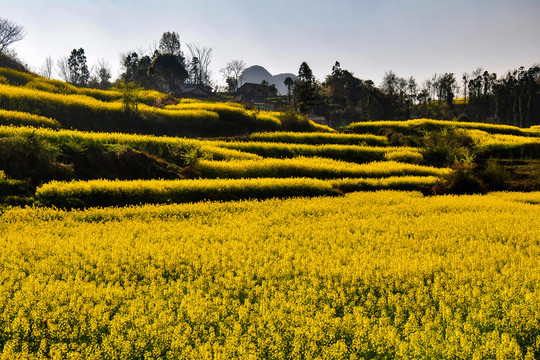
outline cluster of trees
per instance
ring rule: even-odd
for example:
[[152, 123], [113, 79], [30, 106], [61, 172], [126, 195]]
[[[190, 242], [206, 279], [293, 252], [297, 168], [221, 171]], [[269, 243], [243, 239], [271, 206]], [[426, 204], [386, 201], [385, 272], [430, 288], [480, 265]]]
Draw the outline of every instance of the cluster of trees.
[[121, 79], [126, 82], [132, 82], [146, 88], [156, 89], [164, 92], [178, 94], [181, 86], [185, 82], [193, 84], [206, 85], [210, 85], [211, 79], [211, 74], [209, 67], [211, 61], [212, 49], [194, 44], [188, 44], [187, 46], [189, 53], [187, 59], [181, 49], [180, 36], [175, 32], [165, 32], [160, 39], [158, 48], [154, 50], [152, 55], [143, 55], [136, 52], [128, 53], [122, 57], [122, 63], [124, 71], [121, 75]]
[[[203, 85], [211, 85], [211, 72], [209, 68], [212, 56], [212, 49], [196, 44], [187, 44], [188, 57], [185, 57], [181, 47], [180, 38], [177, 32], [165, 32], [159, 41], [159, 45], [152, 51], [152, 55], [146, 55], [142, 52], [128, 52], [122, 56], [121, 61], [123, 71], [117, 81], [119, 83], [132, 83], [138, 86], [178, 95], [182, 84], [187, 83]], [[43, 65], [40, 69], [40, 74], [48, 78], [52, 78], [55, 70], [62, 80], [77, 86], [87, 86], [97, 88], [106, 89], [112, 86], [111, 80], [112, 76], [110, 64], [104, 59], [100, 60], [89, 70], [84, 48], [72, 50], [70, 56], [61, 58], [54, 63], [51, 57], [47, 57]]]
[[321, 83], [317, 81], [307, 63], [303, 62], [300, 66], [297, 80], [293, 82], [291, 78], [285, 78], [284, 83], [288, 89], [288, 98], [301, 113], [312, 112], [326, 116], [333, 125], [344, 125], [353, 121], [359, 121], [363, 119], [376, 119], [391, 118], [391, 100], [395, 95], [397, 101], [397, 92], [390, 88], [388, 96], [375, 86], [371, 80], [362, 80], [357, 78], [349, 71], [341, 68], [340, 63], [336, 62], [332, 69], [332, 73], [326, 77], [325, 81]]
[[[167, 93], [179, 95], [183, 83], [208, 86], [212, 86], [212, 74], [210, 67], [212, 56], [212, 48], [193, 43], [186, 45], [188, 52], [187, 57], [182, 50], [179, 34], [175, 32], [164, 32], [158, 44], [151, 55], [146, 55], [142, 52], [128, 52], [120, 57], [123, 71], [117, 81], [124, 84], [131, 83], [143, 88], [158, 90]], [[84, 49], [73, 49], [70, 56], [59, 59], [56, 63], [56, 69], [61, 78], [67, 82], [79, 86], [87, 86], [104, 89], [111, 87], [111, 65], [103, 59], [96, 64], [92, 71], [88, 70]], [[227, 83], [227, 91], [235, 93], [241, 82], [242, 73], [246, 67], [246, 63], [241, 60], [232, 60], [220, 71]], [[51, 78], [54, 70], [54, 63], [49, 56], [40, 70], [41, 74], [46, 77]], [[268, 94], [272, 94], [271, 86]]]
[[[379, 88], [370, 80], [363, 80], [354, 76], [352, 72], [341, 68], [337, 61], [323, 82], [316, 81], [308, 64], [304, 62], [300, 65], [297, 82], [287, 77], [284, 82], [288, 89], [288, 98], [300, 112], [313, 112], [328, 118], [333, 126], [345, 125], [354, 121], [383, 120], [403, 120], [415, 118], [453, 119], [506, 124], [524, 127], [540, 124], [540, 66], [533, 66], [527, 70], [522, 67], [499, 79], [496, 74], [478, 69], [471, 74], [462, 74], [463, 85], [462, 89], [453, 73], [437, 74], [427, 80], [420, 86], [413, 77], [403, 78], [390, 71], [386, 73]], [[463, 90], [463, 101], [454, 101]]]
[[540, 124], [540, 66], [536, 65], [527, 69], [523, 67], [508, 73], [503, 77], [498, 79], [496, 74], [485, 71], [477, 70], [467, 82], [464, 74], [464, 80], [467, 84], [469, 104], [465, 109], [462, 116], [464, 120], [469, 119], [480, 121], [485, 119], [486, 121], [523, 127], [528, 127]]

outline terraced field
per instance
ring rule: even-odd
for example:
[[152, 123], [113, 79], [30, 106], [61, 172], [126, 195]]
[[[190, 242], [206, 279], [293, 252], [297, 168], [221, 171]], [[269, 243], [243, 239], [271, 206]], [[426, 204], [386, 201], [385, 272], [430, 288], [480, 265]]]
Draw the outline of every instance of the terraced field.
[[[121, 92], [86, 89], [0, 68], [0, 318], [0, 359], [540, 359], [540, 207], [539, 176], [540, 136], [538, 129], [420, 119], [403, 122], [355, 123], [340, 132], [311, 123], [302, 116], [276, 112], [258, 112], [238, 104], [182, 100], [161, 109], [153, 105], [165, 95], [154, 92], [141, 94], [136, 108], [125, 109]], [[469, 185], [511, 186], [531, 191], [462, 195], [435, 195], [438, 189], [468, 189]], [[304, 131], [292, 132], [286, 126], [292, 121]]]

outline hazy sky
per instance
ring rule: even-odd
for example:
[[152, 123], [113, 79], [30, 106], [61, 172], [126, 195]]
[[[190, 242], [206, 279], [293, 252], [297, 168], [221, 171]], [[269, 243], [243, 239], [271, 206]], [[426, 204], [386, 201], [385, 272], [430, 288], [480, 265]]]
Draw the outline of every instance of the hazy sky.
[[522, 65], [527, 67], [540, 62], [540, 0], [337, 0], [170, 0], [0, 0], [0, 17], [10, 19], [25, 27], [26, 38], [12, 46], [22, 60], [36, 70], [43, 64], [46, 57], [50, 56], [55, 60], [70, 53], [73, 48], [84, 48], [90, 66], [103, 57], [112, 65], [115, 78], [120, 70], [120, 54], [133, 50], [148, 50], [158, 42], [163, 32], [174, 31], [179, 34], [186, 53], [185, 43], [196, 43], [213, 49], [212, 68], [215, 79], [224, 84], [218, 71], [233, 59], [244, 60], [247, 65], [262, 65], [273, 74], [288, 72], [297, 73], [302, 60], [307, 62], [320, 81], [329, 73], [336, 60], [346, 69], [363, 79], [370, 79], [379, 84], [386, 71], [392, 70], [402, 77], [414, 76], [419, 83], [436, 73], [454, 72], [459, 79], [463, 72], [470, 72], [479, 67], [501, 74]]

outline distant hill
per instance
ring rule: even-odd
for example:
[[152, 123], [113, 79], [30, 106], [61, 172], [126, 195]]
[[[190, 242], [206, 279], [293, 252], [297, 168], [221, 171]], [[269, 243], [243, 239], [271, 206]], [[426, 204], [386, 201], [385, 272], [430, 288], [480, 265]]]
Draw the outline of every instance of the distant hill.
[[242, 75], [242, 84], [247, 83], [255, 83], [260, 84], [264, 79], [270, 84], [274, 84], [281, 95], [287, 95], [287, 87], [283, 84], [285, 77], [290, 77], [294, 80], [296, 80], [297, 76], [291, 73], [285, 73], [273, 75], [267, 70], [263, 67], [258, 65], [254, 65], [245, 69]]

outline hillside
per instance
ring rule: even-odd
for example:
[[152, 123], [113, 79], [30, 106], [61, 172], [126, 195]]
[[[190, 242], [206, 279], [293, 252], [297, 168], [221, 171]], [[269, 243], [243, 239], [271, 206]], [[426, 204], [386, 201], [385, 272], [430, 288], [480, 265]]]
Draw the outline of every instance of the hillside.
[[116, 89], [106, 91], [75, 87], [66, 83], [8, 69], [0, 69], [0, 197], [2, 202], [16, 204], [31, 203], [72, 207], [163, 202], [325, 195], [338, 196], [351, 191], [383, 189], [420, 190], [427, 194], [448, 193], [479, 193], [494, 190], [539, 190], [540, 133], [536, 127], [525, 129], [508, 126], [423, 119], [407, 121], [389, 121], [353, 123], [342, 134], [316, 124], [297, 114], [251, 110], [239, 104], [176, 99], [172, 105], [154, 106], [166, 95], [153, 91], [141, 91], [136, 104], [127, 105], [123, 102], [124, 90]]
[[[102, 90], [75, 87], [69, 84], [56, 80], [50, 80], [31, 74], [0, 67], [0, 109], [23, 112], [56, 120], [62, 128], [90, 131], [101, 131], [180, 136], [231, 136], [248, 134], [255, 131], [270, 130], [286, 130], [294, 128], [310, 131], [323, 128], [298, 115], [273, 112], [259, 112], [235, 103], [203, 102], [188, 99], [174, 100], [177, 105], [158, 106], [167, 95], [154, 91], [139, 89], [124, 89]], [[135, 102], [126, 101], [135, 97]]]
[[[2, 247], [0, 294], [1, 322], [0, 351], [3, 358], [124, 358], [128, 359], [265, 358], [409, 358], [412, 353], [424, 358], [537, 358], [540, 354], [536, 334], [540, 333], [538, 223], [540, 212], [540, 129], [428, 119], [352, 123], [340, 132], [315, 124], [294, 113], [260, 112], [235, 104], [167, 98], [172, 104], [157, 108], [154, 103], [165, 95], [155, 92], [142, 92], [136, 104], [125, 106], [122, 91], [81, 88], [27, 74], [0, 69], [0, 243]], [[473, 194], [460, 196], [440, 196], [436, 194]]]

